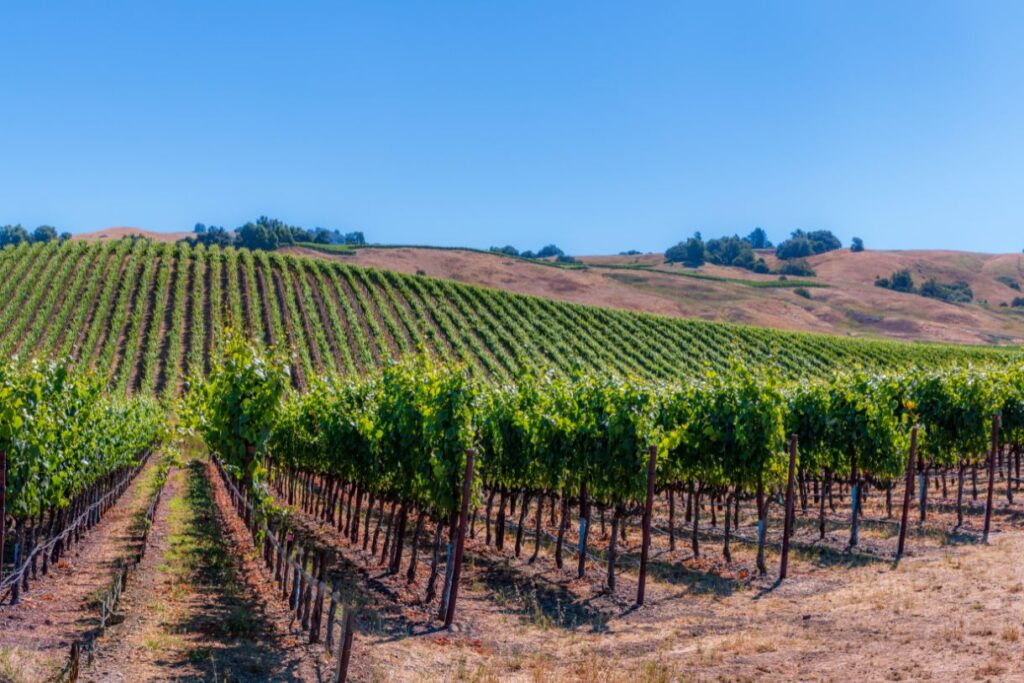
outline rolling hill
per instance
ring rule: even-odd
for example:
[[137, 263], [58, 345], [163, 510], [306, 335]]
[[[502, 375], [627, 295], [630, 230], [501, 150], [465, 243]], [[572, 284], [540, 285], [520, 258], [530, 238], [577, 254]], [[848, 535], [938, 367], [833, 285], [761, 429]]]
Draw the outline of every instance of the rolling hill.
[[[1007, 305], [1022, 294], [997, 278], [1008, 278], [1024, 285], [1024, 255], [996, 255], [946, 251], [834, 251], [808, 259], [818, 275], [813, 278], [792, 278], [782, 283], [775, 275], [758, 275], [745, 270], [706, 265], [696, 270], [665, 264], [661, 255], [580, 257], [587, 269], [567, 269], [479, 251], [414, 247], [360, 248], [351, 256], [328, 255], [306, 248], [290, 248], [297, 253], [408, 273], [422, 272], [431, 276], [567, 301], [668, 315], [803, 331], [863, 337], [886, 337], [906, 340], [982, 344], [1020, 343], [1024, 338], [1024, 311]], [[910, 269], [918, 285], [931, 276], [943, 282], [965, 281], [974, 289], [975, 303], [955, 304], [875, 287], [874, 280], [900, 269]], [[819, 286], [809, 289], [810, 299], [797, 295], [796, 288], [807, 281]], [[768, 252], [765, 258], [774, 266], [774, 257]]]
[[[289, 350], [295, 356], [293, 382], [302, 387], [322, 373], [362, 373], [394, 357], [420, 350], [463, 362], [482, 375], [504, 378], [529, 365], [565, 372], [578, 368], [655, 379], [678, 378], [734, 362], [776, 366], [787, 378], [805, 377], [848, 365], [896, 366], [956, 359], [1002, 357], [1017, 350], [863, 340], [685, 319], [560, 302], [444, 280], [287, 254], [198, 248], [183, 244], [125, 239], [25, 245], [0, 251], [0, 296], [6, 304], [0, 313], [0, 355], [70, 357], [77, 364], [95, 369], [118, 391], [174, 395], [190, 372], [203, 372], [225, 328], [236, 328], [254, 339]], [[533, 266], [559, 275], [555, 268]]]

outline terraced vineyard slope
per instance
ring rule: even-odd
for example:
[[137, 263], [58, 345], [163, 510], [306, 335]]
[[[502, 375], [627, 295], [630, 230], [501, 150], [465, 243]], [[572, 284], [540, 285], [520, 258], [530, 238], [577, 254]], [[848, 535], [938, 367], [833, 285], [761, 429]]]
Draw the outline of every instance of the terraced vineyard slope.
[[234, 328], [259, 341], [291, 349], [294, 357], [293, 382], [300, 387], [324, 373], [359, 374], [421, 348], [440, 357], [464, 362], [485, 376], [508, 377], [525, 365], [549, 367], [563, 373], [575, 367], [648, 379], [678, 378], [731, 362], [775, 364], [786, 378], [804, 377], [854, 365], [893, 367], [995, 357], [1017, 353], [1016, 349], [869, 341], [657, 316], [554, 301], [435, 279], [286, 254], [198, 248], [179, 244], [126, 239], [92, 244], [77, 241], [10, 248], [0, 253], [0, 356], [69, 357], [76, 365], [100, 372], [119, 392], [175, 394], [191, 372], [204, 372], [224, 328]]

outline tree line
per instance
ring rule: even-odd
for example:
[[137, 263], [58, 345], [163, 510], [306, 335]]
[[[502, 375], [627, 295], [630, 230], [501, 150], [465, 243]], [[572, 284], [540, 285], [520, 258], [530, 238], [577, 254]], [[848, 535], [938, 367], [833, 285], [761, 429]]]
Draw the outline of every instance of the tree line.
[[495, 246], [489, 247], [491, 252], [524, 259], [543, 259], [552, 258], [560, 263], [578, 263], [577, 259], [567, 254], [555, 244], [549, 244], [539, 249], [535, 252], [531, 250], [520, 251], [515, 247], [511, 245], [506, 245], [502, 247]]
[[290, 225], [278, 219], [261, 216], [256, 220], [248, 222], [232, 231], [223, 227], [198, 223], [194, 227], [192, 235], [186, 239], [194, 244], [224, 247], [232, 246], [238, 248], [272, 251], [280, 247], [308, 243], [324, 245], [362, 245], [366, 243], [363, 232], [355, 231], [344, 233], [336, 229], [317, 227], [311, 229]]
[[928, 279], [919, 287], [915, 286], [912, 274], [909, 269], [902, 269], [896, 271], [887, 277], [876, 277], [875, 286], [900, 292], [918, 294], [925, 297], [937, 299], [951, 303], [970, 303], [973, 299], [973, 292], [969, 284], [963, 280], [950, 283], [943, 283], [933, 277]]
[[57, 229], [49, 225], [40, 225], [30, 232], [20, 224], [9, 224], [0, 227], [0, 249], [9, 246], [16, 246], [20, 244], [26, 244], [45, 243], [58, 240], [65, 241], [71, 238], [71, 234], [67, 232], [58, 234]]
[[[710, 239], [705, 241], [700, 232], [666, 250], [665, 258], [668, 263], [679, 263], [691, 267], [698, 267], [706, 263], [743, 268], [754, 272], [767, 274], [773, 272], [763, 257], [755, 252], [774, 248], [764, 228], [758, 227], [745, 237], [736, 235]], [[799, 229], [792, 232], [790, 237], [774, 247], [776, 258], [784, 262], [775, 272], [786, 275], [814, 276], [814, 271], [806, 261], [807, 257], [832, 251], [842, 248], [842, 242], [829, 230], [804, 231]], [[852, 252], [864, 251], [863, 239], [854, 237], [850, 247]]]

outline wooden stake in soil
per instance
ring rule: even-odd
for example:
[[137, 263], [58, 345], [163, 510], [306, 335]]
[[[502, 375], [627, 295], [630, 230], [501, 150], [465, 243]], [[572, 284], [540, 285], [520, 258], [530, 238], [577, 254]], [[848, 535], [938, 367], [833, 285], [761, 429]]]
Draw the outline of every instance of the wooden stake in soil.
[[992, 427], [991, 448], [989, 460], [989, 471], [987, 491], [986, 508], [983, 533], [983, 542], [987, 544], [989, 540], [990, 527], [992, 507], [996, 460], [998, 449], [1000, 425], [1000, 415], [996, 413], [993, 417]]
[[[541, 542], [543, 517], [544, 497], [542, 493], [538, 498], [537, 508], [535, 522], [535, 542], [533, 552], [527, 563], [532, 565], [536, 560], [538, 556]], [[555, 504], [552, 500], [552, 506]]]
[[325, 551], [321, 550], [317, 564], [317, 580], [310, 627], [309, 638], [309, 643], [314, 643], [318, 642], [320, 633], [323, 610], [323, 595], [325, 568], [327, 556]]
[[455, 553], [451, 587], [444, 624], [445, 628], [450, 627], [454, 619], [455, 609], [461, 571], [468, 520], [469, 499], [471, 495], [474, 470], [474, 462], [475, 452], [472, 448], [466, 451], [466, 463], [463, 486], [458, 532]]
[[756, 562], [758, 570], [760, 576], [765, 576], [767, 572], [767, 567], [765, 563], [765, 549], [768, 517], [767, 513], [768, 505], [768, 500], [765, 495], [763, 483], [763, 479], [759, 475], [758, 480], [756, 494], [756, 503], [758, 511], [758, 518], [757, 557]]
[[653, 504], [655, 493], [657, 446], [651, 445], [648, 466], [647, 497], [646, 495], [642, 524], [642, 542], [637, 599], [637, 606], [644, 605], [646, 577], [651, 535], [650, 533]]
[[607, 577], [607, 585], [610, 590], [614, 592], [615, 588], [615, 566], [617, 550], [617, 545], [620, 521], [622, 510], [622, 506], [616, 506], [613, 515], [611, 529], [611, 535], [609, 542]]
[[910, 448], [907, 465], [906, 484], [902, 510], [897, 553], [897, 559], [901, 557], [904, 551], [909, 508], [914, 486], [914, 473], [916, 456], [917, 440], [917, 427], [915, 424], [911, 429]]
[[69, 683], [77, 683], [80, 671], [80, 645], [78, 641], [72, 642], [70, 658], [70, 666], [68, 676]]
[[[246, 462], [243, 474], [244, 495], [248, 495], [249, 491], [251, 491], [253, 486], [252, 474], [255, 457], [255, 445], [247, 442], [245, 445], [246, 457]], [[244, 520], [247, 526], [250, 526], [252, 519], [249, 511], [246, 507], [244, 510]]]
[[673, 488], [669, 487], [668, 495], [669, 515], [669, 548], [670, 552], [674, 552], [676, 549], [675, 532], [675, 501]]
[[859, 542], [859, 526], [861, 494], [860, 487], [860, 480], [857, 465], [856, 451], [851, 447], [851, 531], [849, 543], [849, 547], [856, 547]]
[[561, 512], [556, 541], [555, 556], [556, 568], [563, 569], [563, 550], [565, 535], [567, 530], [569, 515], [569, 503], [568, 496], [563, 494], [561, 498]]
[[344, 609], [344, 618], [340, 644], [341, 652], [338, 658], [338, 666], [335, 678], [335, 683], [345, 683], [347, 676], [351, 655], [351, 650], [354, 631], [354, 608], [346, 606]]
[[6, 452], [0, 449], [0, 580], [2, 580], [3, 574], [3, 555], [5, 537], [6, 521], [5, 513], [6, 487]]
[[790, 440], [788, 478], [785, 504], [786, 508], [779, 579], [780, 581], [786, 578], [788, 566], [789, 540], [792, 530], [792, 516], [794, 509], [794, 475], [798, 443], [797, 434], [792, 434]]
[[580, 483], [580, 510], [579, 529], [577, 578], [581, 579], [585, 576], [586, 560], [587, 540], [590, 528], [590, 506], [588, 496], [586, 481], [585, 480]]

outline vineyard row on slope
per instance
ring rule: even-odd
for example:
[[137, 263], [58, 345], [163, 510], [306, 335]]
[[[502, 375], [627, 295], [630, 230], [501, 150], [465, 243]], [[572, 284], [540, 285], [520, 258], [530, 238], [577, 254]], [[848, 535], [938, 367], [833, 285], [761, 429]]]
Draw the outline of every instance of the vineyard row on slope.
[[78, 366], [95, 369], [120, 391], [177, 395], [188, 373], [205, 371], [225, 328], [241, 330], [249, 339], [288, 348], [293, 357], [293, 383], [300, 388], [320, 374], [364, 374], [397, 357], [420, 349], [443, 358], [463, 362], [482, 375], [505, 380], [525, 366], [545, 366], [564, 373], [576, 368], [647, 379], [679, 379], [728, 365], [730, 357], [747, 364], [775, 365], [784, 377], [823, 376], [835, 368], [856, 365], [879, 368], [996, 358], [1014, 354], [1014, 350], [850, 339], [655, 316], [558, 302], [446, 281], [274, 253], [216, 249], [122, 239], [93, 245], [78, 242], [21, 246], [0, 252], [0, 295], [8, 304], [0, 314], [0, 353], [26, 356], [71, 358]]

